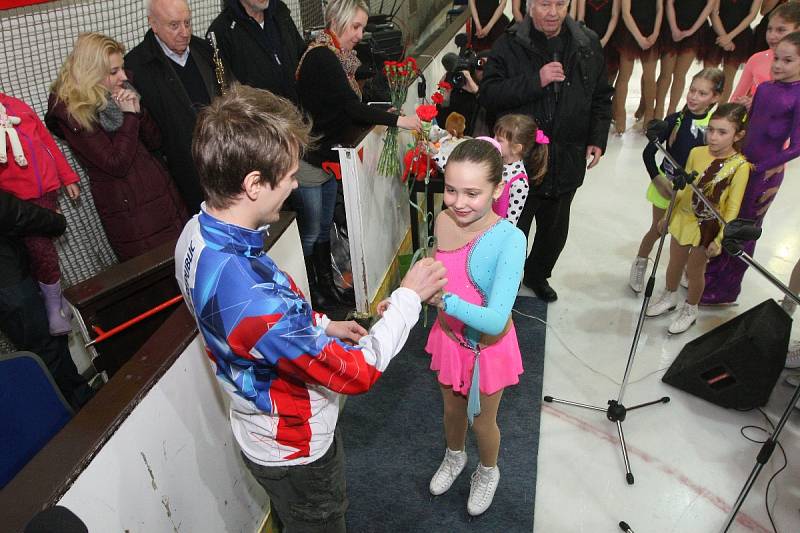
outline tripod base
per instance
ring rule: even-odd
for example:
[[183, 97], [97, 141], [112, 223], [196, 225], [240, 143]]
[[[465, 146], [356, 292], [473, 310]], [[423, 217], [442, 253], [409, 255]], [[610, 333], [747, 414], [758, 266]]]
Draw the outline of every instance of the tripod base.
[[627, 407], [615, 400], [609, 400], [607, 408], [572, 401], [548, 396], [544, 396], [544, 401], [550, 403], [556, 403], [578, 407], [591, 410], [605, 412], [608, 420], [615, 423], [617, 427], [624, 462], [626, 471], [626, 481], [628, 485], [634, 485], [634, 477], [630, 467], [630, 464], [622, 427], [622, 423], [625, 419], [629, 411], [661, 403], [668, 403], [671, 399], [666, 396], [656, 400], [636, 405], [632, 407]]

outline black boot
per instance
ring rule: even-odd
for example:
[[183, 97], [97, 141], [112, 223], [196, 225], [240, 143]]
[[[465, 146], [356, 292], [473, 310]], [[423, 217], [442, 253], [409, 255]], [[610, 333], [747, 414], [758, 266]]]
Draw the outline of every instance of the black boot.
[[335, 302], [326, 297], [319, 291], [314, 259], [313, 255], [309, 256], [304, 256], [304, 260], [307, 273], [310, 294], [309, 296], [312, 304], [312, 308], [316, 311], [323, 312], [335, 305]]
[[347, 306], [354, 306], [354, 297], [351, 301], [341, 293], [335, 283], [333, 277], [330, 241], [322, 243], [318, 242], [314, 244], [313, 252], [314, 266], [317, 277], [317, 288], [319, 293], [336, 304]]

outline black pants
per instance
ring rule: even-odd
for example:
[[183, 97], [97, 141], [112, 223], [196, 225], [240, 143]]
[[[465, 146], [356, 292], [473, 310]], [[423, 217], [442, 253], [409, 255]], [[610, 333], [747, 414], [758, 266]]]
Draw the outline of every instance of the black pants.
[[549, 278], [567, 239], [569, 226], [570, 206], [575, 194], [574, 190], [556, 197], [541, 197], [529, 195], [521, 214], [517, 225], [526, 235], [529, 233], [533, 218], [536, 218], [536, 232], [531, 250], [525, 264], [524, 283], [529, 284], [535, 284], [540, 283]]
[[270, 499], [271, 511], [283, 526], [283, 533], [346, 533], [345, 514], [348, 504], [344, 471], [344, 453], [338, 428], [334, 440], [329, 449], [323, 457], [307, 465], [266, 467], [253, 462], [243, 455], [247, 467], [266, 491]]
[[86, 381], [78, 372], [69, 352], [67, 335], [51, 336], [45, 308], [37, 286], [33, 279], [29, 277], [19, 283], [6, 287], [0, 288], [0, 328], [3, 332], [19, 350], [32, 352], [41, 358], [49, 370], [56, 384], [67, 401], [75, 408], [79, 408], [91, 398], [92, 392]]

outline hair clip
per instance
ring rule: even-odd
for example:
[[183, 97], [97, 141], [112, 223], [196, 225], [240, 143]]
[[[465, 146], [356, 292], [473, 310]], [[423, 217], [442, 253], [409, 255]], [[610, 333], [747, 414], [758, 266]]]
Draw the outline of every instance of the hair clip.
[[745, 124], [748, 117], [747, 113], [744, 113], [742, 117], [741, 122], [743, 124]]
[[495, 139], [491, 137], [485, 136], [479, 136], [481, 137], [476, 137], [477, 140], [480, 140], [488, 142], [494, 146], [501, 154], [502, 156], [502, 149], [500, 143]]
[[535, 142], [538, 144], [549, 144], [550, 141], [548, 136], [540, 129], [538, 129], [536, 133]]

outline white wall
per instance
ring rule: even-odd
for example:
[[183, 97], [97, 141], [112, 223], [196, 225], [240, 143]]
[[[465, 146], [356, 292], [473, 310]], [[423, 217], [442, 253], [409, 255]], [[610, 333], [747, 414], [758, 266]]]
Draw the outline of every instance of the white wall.
[[[134, 410], [59, 502], [80, 517], [92, 532], [242, 532], [251, 533], [257, 530], [268, 511], [268, 498], [244, 467], [230, 429], [225, 398], [218, 387], [201, 340], [197, 337]], [[297, 226], [294, 221], [269, 252], [279, 266], [290, 274], [305, 292], [308, 288]]]
[[[343, 180], [357, 309], [361, 311], [367, 311], [390, 267], [410, 224], [408, 200], [405, 189], [399, 179], [379, 176], [376, 169], [387, 128], [383, 126], [375, 126], [360, 144], [352, 149], [339, 149]], [[433, 59], [423, 73], [427, 81], [428, 98], [436, 89], [437, 84], [445, 72], [440, 59], [448, 52], [459, 52], [452, 39]], [[413, 115], [418, 104], [417, 86], [415, 81], [410, 88], [403, 112], [407, 115]], [[401, 130], [399, 145], [400, 155], [404, 154], [412, 138], [410, 134]], [[358, 154], [363, 148], [363, 161]]]

